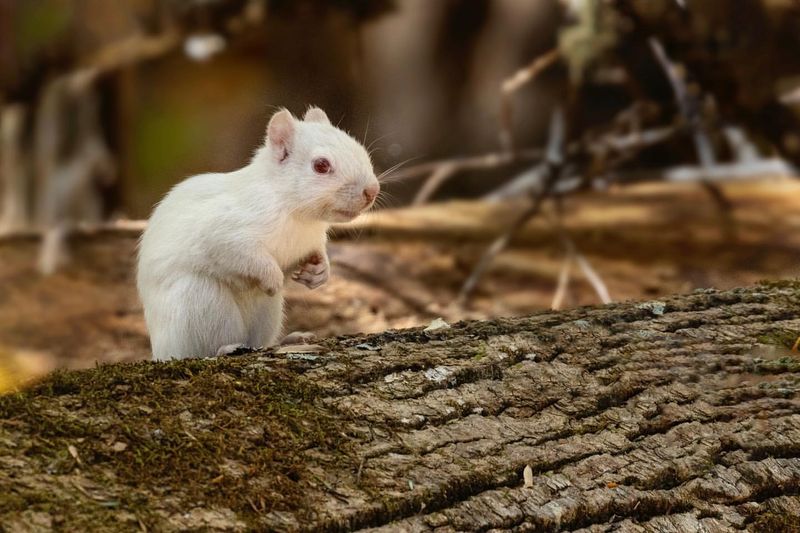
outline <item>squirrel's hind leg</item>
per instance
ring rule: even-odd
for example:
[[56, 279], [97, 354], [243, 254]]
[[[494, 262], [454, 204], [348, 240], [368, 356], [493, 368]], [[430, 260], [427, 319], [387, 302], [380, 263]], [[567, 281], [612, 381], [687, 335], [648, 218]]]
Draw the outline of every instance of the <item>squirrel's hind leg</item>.
[[266, 347], [274, 345], [278, 339], [282, 328], [284, 315], [283, 306], [283, 296], [281, 292], [273, 296], [263, 296], [254, 301], [253, 305], [245, 316], [247, 331], [247, 344], [256, 347]]
[[214, 279], [202, 276], [188, 275], [173, 282], [167, 290], [155, 295], [154, 301], [144, 307], [150, 335], [154, 360], [180, 359], [192, 357], [204, 357], [215, 356], [221, 346], [247, 342], [247, 333], [240, 309], [229, 289]]

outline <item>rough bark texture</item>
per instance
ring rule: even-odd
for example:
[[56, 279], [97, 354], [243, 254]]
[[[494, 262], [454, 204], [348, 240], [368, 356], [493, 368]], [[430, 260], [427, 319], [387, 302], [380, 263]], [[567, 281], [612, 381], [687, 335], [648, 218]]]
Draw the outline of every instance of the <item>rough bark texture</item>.
[[781, 283], [725, 292], [703, 291], [653, 302], [614, 305], [485, 322], [464, 323], [436, 331], [413, 330], [328, 340], [318, 353], [279, 354], [271, 351], [216, 360], [107, 366], [84, 372], [56, 375], [27, 393], [0, 398], [0, 524], [8, 531], [31, 529], [175, 530], [182, 529], [377, 530], [666, 531], [800, 531], [800, 360], [791, 348], [800, 334], [800, 283]]

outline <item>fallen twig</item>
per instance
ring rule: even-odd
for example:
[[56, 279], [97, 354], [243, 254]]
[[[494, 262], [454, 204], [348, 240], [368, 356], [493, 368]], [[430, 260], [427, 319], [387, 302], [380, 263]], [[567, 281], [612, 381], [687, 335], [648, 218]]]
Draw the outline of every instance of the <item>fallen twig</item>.
[[574, 256], [577, 263], [583, 272], [587, 280], [593, 288], [603, 304], [611, 303], [612, 301], [608, 290], [602, 279], [592, 266], [586, 257], [576, 250], [574, 250]]
[[543, 71], [556, 62], [561, 57], [558, 48], [553, 48], [536, 58], [528, 65], [517, 71], [501, 83], [500, 139], [501, 148], [506, 152], [513, 153], [513, 112], [512, 97], [520, 88], [533, 80]]
[[797, 176], [797, 170], [786, 161], [780, 158], [768, 158], [746, 163], [739, 162], [727, 163], [719, 163], [712, 166], [678, 166], [666, 169], [655, 174], [645, 173], [645, 177], [661, 176], [663, 180], [671, 182], [696, 182], [708, 184], [750, 180], [767, 176]]
[[526, 149], [513, 155], [500, 152], [495, 152], [474, 156], [463, 156], [427, 162], [409, 166], [388, 175], [387, 180], [392, 182], [410, 179], [435, 172], [442, 166], [452, 165], [458, 172], [470, 170], [478, 170], [497, 167], [517, 162], [536, 161], [542, 159], [543, 153], [541, 149]]
[[[137, 237], [143, 232], [147, 224], [147, 220], [116, 220], [118, 221], [105, 222], [94, 224], [81, 223], [70, 228], [68, 233], [71, 235], [85, 235], [112, 234], [124, 236]], [[22, 230], [0, 233], [0, 244], [7, 242], [25, 240], [37, 240], [43, 238], [45, 232], [40, 229], [32, 228], [28, 228]]]
[[513, 237], [528, 221], [539, 213], [545, 199], [549, 197], [559, 177], [564, 158], [565, 120], [562, 108], [558, 108], [552, 112], [546, 160], [541, 189], [535, 194], [532, 204], [518, 216], [506, 232], [497, 237], [483, 255], [471, 274], [462, 287], [457, 298], [457, 304], [464, 305], [471, 295], [483, 275], [496, 256], [506, 248]]
[[[620, 136], [605, 136], [599, 139], [587, 149], [591, 151], [610, 150], [618, 152], [628, 151], [626, 158], [631, 157], [643, 149], [667, 141], [681, 130], [675, 127], [663, 127]], [[541, 187], [543, 167], [541, 163], [516, 176], [484, 197], [487, 201], [500, 201], [528, 193]], [[584, 148], [583, 144], [575, 142], [570, 144], [566, 151], [567, 156], [571, 157], [580, 153]], [[558, 189], [554, 192], [570, 192], [574, 189], [569, 180], [558, 183]]]
[[565, 251], [565, 262], [560, 273], [556, 292], [553, 301], [553, 309], [559, 309], [566, 291], [572, 262], [576, 262], [602, 303], [606, 304], [612, 301], [610, 294], [605, 283], [585, 256], [578, 250], [577, 246], [570, 237], [564, 226], [562, 219], [563, 213], [560, 198], [556, 198], [556, 205], [554, 225]]
[[168, 29], [162, 33], [153, 35], [140, 34], [131, 36], [108, 45], [83, 61], [78, 69], [69, 74], [73, 80], [88, 84], [92, 82], [101, 75], [127, 66], [163, 56], [178, 46], [181, 41], [182, 34], [175, 29]]
[[418, 191], [411, 205], [420, 205], [426, 203], [441, 186], [446, 181], [458, 170], [457, 166], [453, 163], [441, 165], [426, 181]]
[[[691, 96], [685, 81], [685, 77], [671, 61], [660, 41], [655, 37], [650, 37], [649, 43], [655, 57], [667, 76], [673, 89], [675, 99], [681, 114], [691, 127], [693, 140], [700, 165], [704, 168], [709, 168], [715, 166], [717, 162], [712, 143], [705, 129], [697, 99]], [[708, 180], [703, 180], [702, 185], [717, 206], [721, 221], [723, 235], [730, 240], [735, 239], [735, 221], [732, 214], [732, 204], [725, 196], [724, 192], [714, 183]]]
[[574, 257], [568, 252], [566, 254], [559, 273], [556, 291], [555, 291], [551, 305], [551, 309], [556, 310], [561, 309], [568, 287], [571, 274], [571, 269]]
[[691, 125], [695, 146], [699, 160], [704, 165], [713, 165], [716, 160], [711, 143], [704, 129], [702, 119], [700, 115], [696, 99], [691, 96], [685, 81], [685, 75], [672, 63], [660, 41], [654, 37], [650, 37], [649, 43], [654, 56], [670, 82], [676, 103], [682, 116]]
[[[464, 156], [428, 162], [410, 166], [398, 171], [390, 173], [385, 180], [391, 182], [412, 179], [428, 173], [428, 178], [418, 192], [413, 204], [418, 205], [426, 203], [441, 186], [444, 182], [465, 171], [499, 168], [517, 163], [541, 161], [544, 155], [542, 150], [537, 148], [526, 148], [513, 153], [503, 152], [493, 152], [476, 156]], [[609, 150], [619, 152], [638, 150], [661, 143], [673, 137], [681, 129], [674, 126], [665, 126], [618, 136], [608, 135], [598, 139], [596, 143], [589, 147], [590, 150]], [[538, 166], [521, 174], [485, 197], [490, 200], [497, 200], [511, 197], [528, 192], [538, 184], [539, 180], [530, 176], [529, 172], [537, 172]], [[570, 143], [566, 150], [567, 155], [575, 155], [585, 148], [580, 142]]]
[[742, 128], [735, 126], [728, 126], [722, 129], [728, 144], [733, 152], [736, 160], [741, 163], [750, 163], [758, 161], [762, 159], [755, 145], [748, 139], [746, 134]]

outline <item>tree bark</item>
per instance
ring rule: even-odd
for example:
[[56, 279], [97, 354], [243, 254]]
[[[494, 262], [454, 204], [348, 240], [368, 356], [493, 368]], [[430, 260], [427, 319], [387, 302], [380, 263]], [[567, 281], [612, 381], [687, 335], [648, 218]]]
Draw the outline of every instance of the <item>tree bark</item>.
[[0, 523], [8, 532], [29, 529], [94, 530], [288, 530], [341, 531], [368, 528], [390, 531], [518, 530], [523, 531], [800, 531], [800, 358], [794, 349], [800, 332], [800, 283], [783, 282], [724, 292], [706, 290], [653, 302], [621, 304], [481, 322], [462, 323], [432, 331], [418, 329], [327, 340], [316, 346], [265, 350], [242, 356], [155, 364], [109, 365], [87, 371], [56, 374], [25, 392], [0, 398]]

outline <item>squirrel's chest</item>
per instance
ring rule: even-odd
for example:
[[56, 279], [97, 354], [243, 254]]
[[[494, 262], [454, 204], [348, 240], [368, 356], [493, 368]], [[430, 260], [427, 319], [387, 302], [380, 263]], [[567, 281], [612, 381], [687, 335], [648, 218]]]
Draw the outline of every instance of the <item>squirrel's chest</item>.
[[294, 267], [298, 262], [312, 252], [319, 250], [325, 244], [327, 227], [323, 225], [311, 224], [289, 223], [284, 225], [278, 233], [270, 237], [265, 245], [284, 271]]

